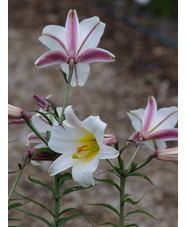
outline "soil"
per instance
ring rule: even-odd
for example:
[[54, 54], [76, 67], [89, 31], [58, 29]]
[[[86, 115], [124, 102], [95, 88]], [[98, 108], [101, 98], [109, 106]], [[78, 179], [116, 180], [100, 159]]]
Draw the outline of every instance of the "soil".
[[[177, 49], [162, 43], [153, 37], [143, 33], [119, 19], [119, 15], [125, 15], [135, 21], [145, 24], [158, 33], [177, 41], [177, 18], [166, 19], [149, 15], [137, 14], [121, 1], [116, 1], [117, 3], [95, 0], [70, 1], [66, 0], [10, 0], [9, 5], [9, 103], [21, 107], [26, 111], [33, 110], [38, 108], [32, 97], [36, 94], [41, 94], [45, 97], [52, 93], [52, 100], [58, 106], [62, 106], [65, 90], [65, 83], [59, 70], [61, 66], [57, 65], [41, 69], [36, 68], [34, 64], [37, 58], [48, 50], [38, 40], [43, 28], [49, 24], [56, 24], [64, 26], [68, 11], [72, 8], [76, 9], [80, 20], [97, 15], [102, 22], [106, 23], [106, 29], [99, 46], [108, 50], [116, 56], [116, 61], [112, 63], [97, 63], [91, 64], [91, 72], [85, 87], [71, 88], [69, 96], [68, 104], [78, 111], [78, 116], [82, 120], [91, 115], [98, 115], [107, 125], [106, 132], [116, 134], [122, 146], [132, 133], [133, 129], [125, 112], [140, 108], [145, 108], [149, 95], [155, 96], [159, 108], [177, 105]], [[157, 188], [143, 179], [135, 177], [126, 181], [126, 193], [132, 195], [133, 200], [138, 200], [145, 195], [137, 206], [127, 205], [126, 212], [136, 209], [142, 209], [150, 213], [159, 220], [155, 220], [143, 214], [131, 215], [128, 223], [136, 223], [141, 227], [177, 227], [177, 164], [154, 160], [143, 169], [142, 173], [147, 174]], [[90, 219], [95, 223], [100, 223], [112, 221], [118, 223], [117, 216], [105, 208], [86, 205], [93, 203], [108, 203], [119, 209], [119, 193], [111, 186], [102, 183], [90, 189], [72, 193], [63, 198], [61, 202], [62, 209], [74, 207], [92, 215]], [[45, 162], [40, 166], [33, 166], [29, 164], [26, 168], [16, 190], [17, 192], [43, 203], [50, 209], [54, 209], [53, 199], [49, 191], [36, 184], [31, 183], [28, 179], [28, 175], [53, 186], [53, 178], [48, 175], [48, 168], [50, 164]], [[27, 148], [26, 143], [26, 138], [30, 130], [26, 125], [9, 125], [9, 171], [18, 170], [17, 164], [21, 162], [22, 156]], [[15, 210], [11, 210], [9, 218], [22, 218], [20, 222], [16, 222], [18, 226], [41, 227], [47, 226], [41, 221]], [[53, 219], [44, 209], [30, 202], [25, 202], [23, 209], [29, 212], [41, 215], [52, 223]], [[109, 177], [119, 183], [115, 176], [106, 172], [99, 174], [110, 167], [103, 159], [94, 175], [101, 178]], [[68, 222], [65, 226], [85, 227], [92, 226], [82, 217], [78, 217]], [[149, 155], [150, 151], [144, 147], [140, 152], [136, 159], [139, 164]], [[130, 149], [123, 156], [126, 164], [135, 150]], [[16, 175], [9, 173], [9, 189], [13, 185]], [[64, 185], [64, 190], [73, 185], [77, 185], [70, 181]], [[107, 13], [114, 9], [116, 10], [115, 16]], [[177, 143], [169, 143], [169, 146], [175, 146]], [[10, 222], [11, 226], [16, 223]]]

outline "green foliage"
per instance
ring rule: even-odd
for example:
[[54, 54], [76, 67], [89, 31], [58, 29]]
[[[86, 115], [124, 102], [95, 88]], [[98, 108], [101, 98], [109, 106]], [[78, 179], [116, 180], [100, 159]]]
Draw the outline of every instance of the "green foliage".
[[49, 185], [41, 182], [41, 181], [30, 177], [30, 176], [29, 174], [28, 178], [31, 182], [42, 185], [44, 187], [51, 191], [54, 195], [55, 192], [54, 189]]
[[96, 180], [100, 182], [107, 183], [113, 185], [119, 192], [120, 190], [120, 189], [119, 185], [114, 182], [114, 181], [107, 179], [103, 179], [93, 178]]
[[23, 210], [17, 209], [17, 208], [15, 209], [23, 213], [36, 218], [40, 220], [46, 224], [47, 226], [52, 227], [52, 224], [51, 224], [44, 218], [38, 215], [28, 212], [27, 212]]
[[159, 220], [147, 212], [143, 210], [133, 210], [135, 211], [131, 211], [127, 213], [126, 212], [125, 218], [130, 215], [133, 214], [139, 213], [144, 214], [156, 220]]
[[102, 203], [97, 203], [93, 204], [89, 204], [89, 205], [96, 206], [100, 206], [105, 207], [112, 211], [119, 216], [120, 216], [120, 215], [117, 209], [112, 206], [108, 204]]

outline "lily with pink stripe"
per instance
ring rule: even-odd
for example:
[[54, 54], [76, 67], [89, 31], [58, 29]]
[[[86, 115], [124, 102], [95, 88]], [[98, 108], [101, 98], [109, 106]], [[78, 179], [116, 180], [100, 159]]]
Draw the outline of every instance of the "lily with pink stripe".
[[131, 111], [127, 113], [131, 121], [133, 126], [136, 131], [129, 139], [138, 142], [140, 137], [141, 138], [147, 146], [153, 150], [161, 149], [165, 149], [166, 145], [165, 141], [173, 141], [178, 139], [178, 129], [174, 128], [177, 123], [178, 118], [177, 113], [178, 115], [178, 110], [175, 106], [167, 108], [162, 108], [158, 110], [157, 109], [157, 105], [155, 99], [151, 96], [148, 100], [148, 105], [147, 103], [146, 109], [140, 109]]
[[86, 82], [89, 75], [90, 68], [88, 63], [97, 62], [111, 62], [115, 60], [115, 56], [111, 53], [103, 49], [97, 47], [103, 34], [105, 28], [105, 24], [101, 22], [97, 16], [79, 22], [76, 10], [70, 10], [68, 14], [66, 22], [65, 27], [60, 26], [56, 25], [49, 25], [44, 28], [42, 35], [39, 39], [43, 44], [47, 46], [50, 50], [44, 54], [37, 60], [35, 64], [39, 67], [43, 67], [60, 63], [63, 71], [69, 76], [69, 64], [73, 64], [73, 73], [71, 82], [71, 86], [84, 86]]
[[178, 162], [178, 147], [173, 147], [173, 148], [158, 150], [155, 152], [155, 158], [160, 160], [167, 161]]

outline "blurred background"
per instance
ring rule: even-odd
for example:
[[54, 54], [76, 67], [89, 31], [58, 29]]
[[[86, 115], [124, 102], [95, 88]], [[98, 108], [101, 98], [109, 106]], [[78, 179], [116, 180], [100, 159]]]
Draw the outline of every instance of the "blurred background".
[[[79, 113], [79, 118], [82, 120], [90, 115], [99, 115], [102, 120], [108, 124], [106, 132], [115, 134], [123, 145], [134, 131], [126, 114], [128, 111], [140, 108], [145, 108], [149, 95], [155, 96], [159, 108], [177, 105], [177, 18], [178, 0], [170, 0], [89, 0], [10, 0], [9, 5], [9, 103], [21, 107], [26, 111], [38, 108], [32, 96], [36, 94], [47, 95], [52, 94], [52, 100], [58, 106], [62, 106], [65, 90], [65, 83], [59, 70], [60, 65], [39, 69], [35, 67], [34, 63], [39, 56], [48, 50], [38, 40], [44, 27], [49, 24], [54, 24], [64, 26], [69, 9], [76, 9], [80, 21], [89, 17], [98, 16], [102, 22], [106, 23], [106, 28], [100, 43], [99, 47], [111, 51], [116, 57], [116, 61], [112, 63], [99, 63], [91, 64], [91, 70], [89, 78], [84, 88], [71, 88], [69, 96], [68, 104], [73, 106]], [[133, 195], [133, 200], [138, 200], [145, 194], [143, 199], [135, 208], [128, 204], [125, 210], [143, 209], [156, 217], [158, 221], [142, 214], [129, 216], [139, 227], [177, 227], [177, 164], [154, 160], [141, 171], [150, 177], [158, 189], [142, 179], [135, 178], [127, 180], [126, 193]], [[107, 221], [117, 222], [117, 217], [107, 209], [92, 207], [85, 204], [98, 202], [111, 203], [114, 207], [119, 208], [119, 196], [117, 191], [109, 185], [101, 184], [91, 189], [67, 195], [61, 202], [63, 208], [74, 207], [94, 215], [90, 218], [96, 223], [101, 223]], [[47, 183], [53, 185], [53, 178], [48, 176], [49, 162], [37, 167], [28, 164], [16, 190], [24, 195], [37, 200], [52, 209], [54, 205], [50, 193], [39, 186], [29, 182], [28, 175]], [[25, 144], [27, 135], [31, 131], [24, 125], [9, 125], [9, 171], [17, 170], [17, 164], [21, 162], [21, 158], [27, 148]], [[18, 226], [40, 227], [45, 226], [42, 222], [16, 211], [10, 211], [10, 218], [21, 218], [22, 222], [16, 222]], [[41, 209], [32, 203], [28, 202], [23, 206], [26, 211], [41, 215], [52, 222], [52, 218]], [[79, 216], [64, 226], [86, 227], [91, 225], [88, 222]], [[109, 168], [107, 161], [101, 161], [95, 176], [102, 178], [107, 177], [107, 172], [99, 176], [99, 173]], [[150, 150], [142, 148], [136, 160], [141, 163], [149, 154]], [[16, 175], [10, 173], [9, 180], [9, 189], [13, 185]], [[126, 163], [133, 153], [134, 149], [129, 149], [126, 153]], [[108, 176], [113, 180], [118, 181], [113, 174]], [[71, 182], [65, 185], [64, 189], [75, 183]], [[173, 146], [177, 143], [169, 143], [169, 146]], [[15, 226], [15, 222], [9, 223]]]

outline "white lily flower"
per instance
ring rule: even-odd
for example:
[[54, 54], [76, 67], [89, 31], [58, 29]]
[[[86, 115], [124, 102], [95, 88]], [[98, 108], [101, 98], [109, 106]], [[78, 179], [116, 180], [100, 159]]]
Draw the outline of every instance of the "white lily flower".
[[103, 34], [105, 28], [105, 24], [100, 21], [98, 17], [94, 17], [90, 18], [84, 20], [79, 23], [78, 17], [76, 11], [77, 10], [70, 10], [68, 14], [66, 22], [65, 27], [60, 26], [56, 25], [50, 25], [46, 26], [43, 30], [42, 35], [39, 39], [42, 43], [50, 49], [50, 50], [37, 59], [35, 63], [37, 67], [44, 67], [56, 64], [61, 64], [61, 69], [69, 76], [69, 63], [72, 62], [74, 63], [74, 68], [71, 82], [71, 86], [84, 86], [88, 78], [90, 69], [89, 63], [96, 62], [111, 62], [115, 60], [115, 56], [111, 53], [103, 49], [97, 47]]
[[51, 149], [58, 153], [63, 154], [55, 160], [49, 169], [49, 174], [52, 176], [57, 174], [60, 172], [72, 167], [72, 175], [74, 180], [82, 185], [82, 186], [87, 187], [94, 184], [93, 172], [97, 169], [99, 163], [99, 159], [109, 159], [116, 158], [120, 152], [111, 147], [104, 144], [104, 131], [106, 127], [105, 123], [101, 121], [99, 117], [90, 116], [83, 121], [80, 121], [75, 114], [71, 106], [68, 106], [65, 110], [65, 114], [66, 120], [70, 127], [65, 125], [61, 126], [52, 126], [51, 135], [50, 139], [48, 144]]
[[171, 141], [178, 140], [178, 129], [173, 127], [177, 126], [176, 125], [178, 120], [178, 108], [174, 106], [167, 108], [162, 108], [158, 110], [157, 109], [157, 105], [156, 101], [153, 97], [149, 97], [146, 109], [140, 109], [131, 111], [127, 114], [131, 121], [133, 126], [136, 131], [129, 139], [138, 142], [140, 138], [141, 138], [148, 147], [154, 151], [157, 150], [166, 148], [166, 145], [165, 141]]

